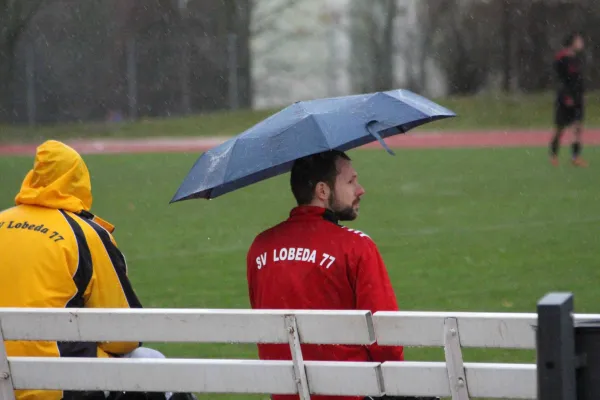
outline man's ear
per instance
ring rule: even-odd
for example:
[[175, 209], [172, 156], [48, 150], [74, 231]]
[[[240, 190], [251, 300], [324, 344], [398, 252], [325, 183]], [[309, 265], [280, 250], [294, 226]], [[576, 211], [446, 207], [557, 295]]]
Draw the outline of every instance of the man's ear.
[[329, 199], [330, 193], [330, 189], [328, 185], [324, 182], [318, 182], [315, 188], [315, 197], [322, 201], [326, 201]]

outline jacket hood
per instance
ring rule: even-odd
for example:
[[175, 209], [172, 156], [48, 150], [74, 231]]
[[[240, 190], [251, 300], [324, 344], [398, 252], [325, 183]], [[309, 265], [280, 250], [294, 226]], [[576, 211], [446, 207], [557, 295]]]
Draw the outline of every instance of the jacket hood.
[[76, 213], [90, 210], [92, 205], [91, 183], [88, 169], [82, 158], [74, 149], [59, 141], [49, 140], [37, 147], [33, 169], [29, 171], [22, 183], [21, 188], [15, 199], [17, 205], [25, 204], [65, 210]]

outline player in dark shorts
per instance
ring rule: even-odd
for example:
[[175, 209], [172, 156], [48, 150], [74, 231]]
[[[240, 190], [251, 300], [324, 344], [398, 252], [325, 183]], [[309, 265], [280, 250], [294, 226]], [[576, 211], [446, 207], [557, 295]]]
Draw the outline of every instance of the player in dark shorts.
[[582, 140], [582, 126], [584, 114], [584, 92], [582, 52], [584, 47], [584, 40], [581, 34], [574, 33], [567, 36], [563, 43], [563, 48], [556, 54], [553, 67], [558, 81], [558, 87], [555, 108], [554, 121], [556, 130], [550, 143], [550, 158], [553, 165], [558, 165], [558, 154], [561, 138], [566, 128], [570, 127], [574, 128], [574, 140], [571, 147], [572, 153], [571, 163], [576, 166], [587, 166], [586, 162], [581, 158]]

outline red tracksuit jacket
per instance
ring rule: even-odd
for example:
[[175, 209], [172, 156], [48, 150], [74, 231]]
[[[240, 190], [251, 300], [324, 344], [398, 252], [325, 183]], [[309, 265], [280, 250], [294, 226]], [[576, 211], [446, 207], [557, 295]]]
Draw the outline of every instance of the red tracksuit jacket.
[[[374, 242], [364, 233], [338, 225], [331, 213], [323, 208], [307, 206], [293, 208], [287, 220], [259, 234], [251, 246], [247, 256], [247, 276], [251, 308], [256, 309], [321, 309], [391, 311], [398, 310], [397, 302], [384, 263]], [[304, 360], [355, 361], [403, 361], [403, 350], [402, 346], [379, 346], [375, 344], [370, 346], [328, 345], [302, 345]], [[260, 360], [292, 360], [290, 349], [288, 344], [258, 344]], [[364, 397], [312, 396], [316, 400], [356, 400]], [[287, 396], [273, 395], [274, 400], [299, 399], [297, 395]]]

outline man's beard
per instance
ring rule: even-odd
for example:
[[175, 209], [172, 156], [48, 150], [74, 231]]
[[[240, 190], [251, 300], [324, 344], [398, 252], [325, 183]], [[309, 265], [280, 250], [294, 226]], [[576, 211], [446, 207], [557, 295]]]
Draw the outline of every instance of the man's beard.
[[339, 221], [351, 221], [355, 220], [358, 216], [357, 212], [353, 207], [358, 200], [350, 206], [345, 206], [338, 204], [337, 200], [334, 194], [332, 192], [329, 198], [329, 207]]

